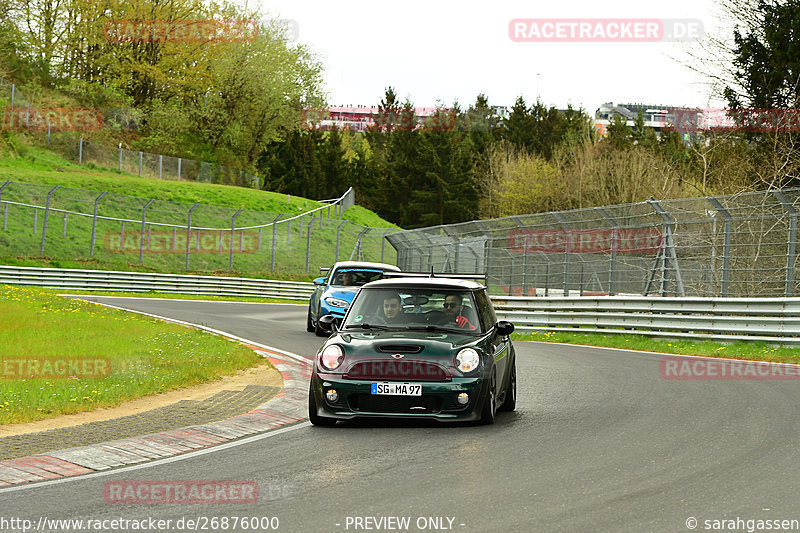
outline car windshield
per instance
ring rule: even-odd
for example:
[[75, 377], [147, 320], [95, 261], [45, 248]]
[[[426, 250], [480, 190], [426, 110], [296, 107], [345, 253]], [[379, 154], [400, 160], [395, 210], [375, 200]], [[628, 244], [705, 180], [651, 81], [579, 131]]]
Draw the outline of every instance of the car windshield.
[[360, 286], [372, 281], [380, 279], [383, 271], [372, 269], [340, 268], [333, 273], [331, 285], [342, 286]]
[[343, 325], [343, 329], [364, 329], [419, 330], [453, 330], [466, 333], [482, 333], [482, 329], [472, 292], [463, 290], [413, 288], [391, 289], [385, 288], [367, 288], [360, 291], [352, 305]]

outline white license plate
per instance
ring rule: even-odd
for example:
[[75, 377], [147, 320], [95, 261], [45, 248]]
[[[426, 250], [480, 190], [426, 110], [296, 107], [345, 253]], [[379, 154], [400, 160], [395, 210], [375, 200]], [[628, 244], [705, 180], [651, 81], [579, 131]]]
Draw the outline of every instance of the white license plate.
[[422, 396], [422, 385], [418, 384], [400, 383], [372, 383], [371, 395], [391, 395], [414, 396]]

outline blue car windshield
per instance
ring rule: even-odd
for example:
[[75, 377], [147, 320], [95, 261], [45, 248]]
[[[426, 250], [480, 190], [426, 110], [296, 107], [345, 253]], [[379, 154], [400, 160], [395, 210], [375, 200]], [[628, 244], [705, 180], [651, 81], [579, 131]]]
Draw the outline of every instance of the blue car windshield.
[[341, 268], [332, 273], [332, 278], [331, 285], [340, 286], [360, 286], [372, 281], [380, 279], [383, 272], [380, 270], [358, 269], [352, 268]]
[[467, 333], [481, 333], [485, 330], [480, 321], [472, 292], [458, 289], [450, 290], [445, 289], [407, 288], [401, 289], [367, 288], [361, 290], [354, 301], [343, 325], [343, 329], [368, 329], [373, 326], [378, 326], [382, 329], [452, 329]]

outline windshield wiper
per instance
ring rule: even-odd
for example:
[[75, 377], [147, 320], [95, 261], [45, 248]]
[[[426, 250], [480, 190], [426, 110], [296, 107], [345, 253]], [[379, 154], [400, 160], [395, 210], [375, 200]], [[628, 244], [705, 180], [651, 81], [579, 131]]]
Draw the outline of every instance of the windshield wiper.
[[425, 326], [408, 326], [404, 329], [411, 331], [425, 331], [432, 332], [441, 331], [455, 333], [462, 333], [465, 331], [459, 328], [436, 325], [429, 324]]
[[346, 329], [353, 328], [367, 329], [367, 330], [371, 329], [380, 330], [387, 330], [388, 328], [387, 326], [383, 325], [371, 324], [366, 323], [362, 324], [349, 324], [345, 326]]

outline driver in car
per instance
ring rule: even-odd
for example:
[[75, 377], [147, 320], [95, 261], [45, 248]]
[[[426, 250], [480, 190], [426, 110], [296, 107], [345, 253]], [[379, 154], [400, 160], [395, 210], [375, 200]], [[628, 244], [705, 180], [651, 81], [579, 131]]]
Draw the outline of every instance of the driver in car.
[[391, 323], [395, 322], [399, 322], [402, 317], [402, 305], [400, 296], [397, 294], [390, 294], [385, 297], [383, 303], [383, 313], [387, 322]]
[[462, 315], [463, 306], [462, 299], [462, 295], [458, 294], [447, 294], [444, 303], [444, 313], [448, 322], [454, 322], [458, 327], [471, 330], [475, 330], [476, 326], [470, 323], [470, 321], [466, 317]]

